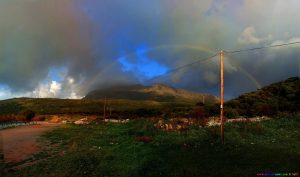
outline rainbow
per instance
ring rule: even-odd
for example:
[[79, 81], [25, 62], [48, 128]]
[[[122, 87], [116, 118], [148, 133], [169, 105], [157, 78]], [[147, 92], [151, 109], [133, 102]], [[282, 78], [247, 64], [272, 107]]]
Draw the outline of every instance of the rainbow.
[[[143, 52], [148, 53], [155, 52], [153, 51], [170, 50], [189, 49], [201, 51], [212, 54], [216, 53], [216, 51], [208, 47], [200, 45], [182, 44], [176, 44], [172, 45], [160, 45], [145, 49]], [[121, 58], [129, 58], [133, 57], [138, 53], [136, 52], [130, 52], [132, 53], [127, 53], [127, 54], [120, 57], [107, 66], [93, 77], [86, 82], [83, 84], [85, 84], [85, 88], [90, 88], [92, 85], [93, 84], [103, 77], [107, 71], [111, 70], [114, 66], [118, 64], [118, 59]], [[239, 71], [243, 73], [247, 78], [253, 82], [256, 88], [261, 88], [261, 84], [247, 71], [243, 68], [236, 62], [232, 62], [232, 60], [230, 61], [237, 67]]]

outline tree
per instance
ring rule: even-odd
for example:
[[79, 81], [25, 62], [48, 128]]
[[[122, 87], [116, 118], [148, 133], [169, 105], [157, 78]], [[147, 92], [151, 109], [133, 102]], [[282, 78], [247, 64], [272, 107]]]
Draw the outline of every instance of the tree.
[[35, 112], [31, 110], [25, 110], [21, 112], [21, 114], [23, 117], [24, 115], [25, 121], [30, 122], [35, 115]]
[[273, 114], [273, 112], [271, 108], [268, 104], [262, 103], [263, 104], [259, 104], [256, 109], [258, 115], [261, 116], [269, 116]]

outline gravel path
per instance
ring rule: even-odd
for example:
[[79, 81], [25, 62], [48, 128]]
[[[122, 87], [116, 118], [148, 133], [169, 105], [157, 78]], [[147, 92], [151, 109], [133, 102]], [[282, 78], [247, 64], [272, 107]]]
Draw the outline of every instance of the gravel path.
[[0, 152], [3, 157], [4, 162], [9, 163], [16, 163], [21, 162], [29, 158], [40, 150], [40, 147], [37, 142], [38, 137], [47, 131], [51, 130], [55, 127], [59, 126], [59, 124], [43, 123], [42, 124], [23, 126], [1, 130], [0, 131]]

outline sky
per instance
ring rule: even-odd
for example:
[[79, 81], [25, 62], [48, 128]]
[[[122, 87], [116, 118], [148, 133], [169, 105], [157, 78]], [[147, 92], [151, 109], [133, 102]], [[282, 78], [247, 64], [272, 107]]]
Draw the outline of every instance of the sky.
[[[233, 50], [300, 41], [299, 0], [185, 0], [103, 0], [99, 1], [91, 0], [0, 0], [0, 100], [18, 97], [30, 97], [43, 98], [47, 97], [62, 98], [82, 98], [90, 91], [95, 89], [127, 84], [140, 84], [149, 85], [158, 83], [180, 88], [219, 95], [219, 58], [215, 57], [207, 61], [170, 73], [172, 69], [212, 55], [222, 50]], [[243, 93], [255, 90], [271, 83], [300, 75], [300, 68], [299, 44], [286, 47], [268, 49], [232, 54], [225, 54], [225, 99], [231, 99]]]

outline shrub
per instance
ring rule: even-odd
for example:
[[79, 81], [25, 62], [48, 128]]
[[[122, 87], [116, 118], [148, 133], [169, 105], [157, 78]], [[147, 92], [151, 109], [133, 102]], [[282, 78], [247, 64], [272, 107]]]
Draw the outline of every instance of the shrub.
[[198, 102], [197, 101], [196, 106], [204, 106], [204, 103], [202, 102]]
[[15, 118], [16, 121], [25, 121], [25, 117], [22, 115], [16, 115]]
[[35, 112], [31, 110], [25, 110], [21, 112], [21, 115], [24, 116], [25, 120], [29, 122], [30, 121], [32, 120], [35, 115]]
[[206, 112], [203, 106], [199, 106], [197, 107], [192, 110], [192, 114], [190, 115], [194, 118], [196, 118], [200, 119], [205, 117], [206, 113]]
[[260, 116], [269, 116], [273, 114], [273, 112], [271, 108], [268, 104], [260, 104], [258, 105], [256, 111], [257, 109], [257, 114]]
[[226, 108], [224, 109], [225, 113], [224, 113], [227, 118], [237, 118], [239, 115], [238, 111], [235, 109], [230, 108]]
[[220, 105], [218, 104], [214, 104], [216, 105], [211, 105], [205, 106], [205, 108], [207, 115], [211, 116], [218, 115], [219, 115], [220, 111]]
[[36, 116], [32, 118], [32, 121], [45, 121], [46, 117], [45, 119], [45, 116]]
[[200, 119], [199, 121], [198, 119], [198, 124], [203, 127], [207, 126], [207, 125], [209, 121], [209, 119]]
[[1, 115], [0, 118], [0, 122], [6, 122], [15, 121], [15, 117], [11, 115]]
[[154, 109], [150, 109], [140, 108], [133, 112], [133, 115], [136, 115], [140, 117], [150, 117], [157, 116], [162, 114], [160, 110]]

